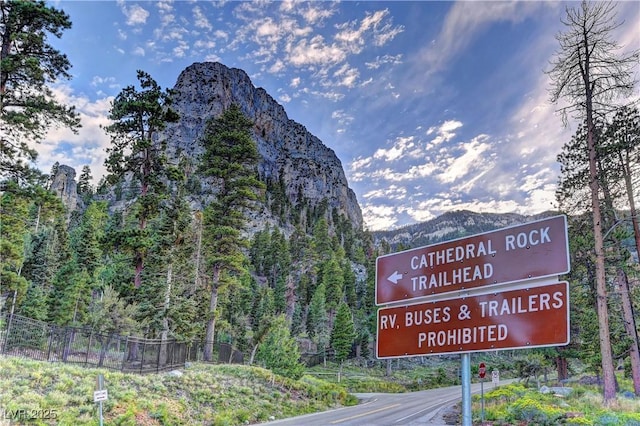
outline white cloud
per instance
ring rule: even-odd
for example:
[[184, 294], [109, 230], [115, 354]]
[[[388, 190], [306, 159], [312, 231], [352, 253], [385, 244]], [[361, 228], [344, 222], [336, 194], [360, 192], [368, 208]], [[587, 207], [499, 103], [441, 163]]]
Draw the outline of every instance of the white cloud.
[[363, 218], [366, 226], [368, 229], [373, 230], [392, 229], [397, 223], [397, 213], [395, 208], [391, 206], [371, 205], [365, 204], [362, 209]]
[[432, 163], [427, 163], [423, 164], [410, 167], [407, 174], [405, 176], [407, 180], [412, 180], [422, 178], [433, 175], [439, 169], [436, 165]]
[[405, 211], [415, 222], [422, 222], [430, 220], [437, 216], [433, 214], [431, 209], [423, 208], [418, 206], [417, 208], [411, 207], [406, 208]]
[[281, 33], [280, 26], [274, 22], [274, 21], [271, 17], [267, 17], [261, 22], [256, 25], [255, 32], [256, 38], [260, 40], [261, 43], [278, 43], [281, 37]]
[[382, 46], [404, 30], [402, 26], [393, 26], [390, 22], [382, 24], [385, 19], [389, 18], [389, 10], [385, 9], [366, 14], [365, 18], [358, 25], [357, 21], [348, 22], [338, 25], [337, 28], [341, 30], [334, 37], [337, 42], [344, 47], [351, 53], [358, 54], [362, 52], [366, 43], [368, 34], [372, 34], [373, 41], [374, 46]]
[[109, 87], [118, 86], [114, 77], [108, 77], [94, 76], [91, 82], [91, 86], [96, 87], [100, 85], [108, 85]]
[[177, 58], [181, 58], [185, 57], [187, 52], [189, 49], [189, 47], [187, 43], [182, 41], [178, 45], [173, 48], [173, 55]]
[[126, 17], [126, 25], [133, 26], [145, 24], [147, 19], [149, 16], [149, 12], [136, 3], [131, 6], [127, 6], [124, 2], [122, 5], [122, 11]]
[[279, 96], [279, 100], [284, 103], [288, 103], [290, 102], [292, 98], [287, 94], [283, 94]]
[[447, 142], [454, 138], [456, 134], [455, 135], [454, 131], [463, 126], [461, 122], [456, 120], [447, 120], [442, 125], [435, 127], [437, 126], [430, 127], [425, 134], [430, 135], [436, 132], [437, 136], [430, 141], [433, 146], [439, 145], [444, 142]]
[[363, 158], [361, 157], [351, 162], [350, 166], [350, 170], [353, 172], [358, 172], [360, 169], [367, 168], [371, 165], [373, 158], [371, 157]]
[[193, 45], [194, 48], [199, 49], [214, 49], [216, 46], [216, 42], [212, 40], [196, 40]]
[[269, 73], [275, 74], [279, 73], [285, 70], [286, 69], [286, 65], [280, 60], [278, 60], [273, 63], [269, 69]]
[[350, 123], [354, 120], [354, 117], [343, 110], [336, 110], [331, 113], [331, 118], [337, 121], [340, 126], [344, 126], [349, 124]]
[[143, 47], [137, 46], [131, 52], [132, 55], [139, 56], [145, 56], [145, 51]]
[[340, 63], [346, 59], [346, 53], [336, 45], [329, 45], [325, 43], [324, 39], [321, 35], [317, 35], [309, 40], [305, 39], [300, 40], [294, 45], [289, 46], [287, 51], [288, 55], [288, 59], [294, 66], [301, 67], [309, 65], [330, 65]]
[[[333, 87], [333, 92], [327, 95], [326, 91], [307, 90], [306, 94], [319, 95], [325, 98], [339, 99], [344, 96], [337, 91], [341, 88], [356, 88], [362, 71], [348, 60], [371, 46], [378, 46], [387, 42], [404, 30], [401, 26], [393, 25], [389, 10], [366, 12], [363, 18], [333, 24], [331, 27], [325, 26], [325, 21], [336, 16], [338, 2], [316, 2], [300, 3], [287, 1], [280, 3], [275, 14], [270, 3], [260, 2], [243, 3], [234, 8], [234, 15], [245, 23], [234, 34], [232, 42], [228, 45], [230, 49], [243, 49], [247, 51], [245, 57], [261, 65], [261, 71], [281, 74], [295, 70], [300, 73], [299, 77], [308, 88], [318, 84], [324, 87]], [[381, 60], [377, 66], [394, 61], [390, 55]]]
[[401, 58], [402, 60], [402, 54], [394, 55], [387, 55], [389, 54], [381, 56], [377, 56], [373, 62], [365, 62], [365, 66], [369, 69], [377, 69], [386, 64], [390, 64], [397, 65], [402, 63]]
[[193, 9], [194, 24], [196, 28], [201, 28], [209, 31], [213, 29], [213, 27], [202, 10], [199, 6], [195, 6]]
[[377, 189], [369, 191], [363, 194], [364, 199], [373, 199], [378, 198], [386, 200], [401, 200], [406, 198], [407, 192], [407, 188], [391, 185], [383, 189]]
[[438, 180], [443, 183], [451, 183], [467, 175], [473, 168], [483, 164], [487, 160], [482, 158], [482, 154], [491, 148], [490, 144], [486, 142], [489, 138], [485, 135], [480, 135], [469, 142], [460, 144], [460, 147], [463, 152], [462, 155], [449, 157], [446, 161], [448, 163], [445, 171], [437, 175]]
[[393, 161], [402, 158], [405, 153], [409, 150], [415, 146], [413, 135], [408, 137], [398, 137], [391, 148], [387, 149], [380, 148], [375, 152], [373, 156], [375, 159], [387, 161]]
[[175, 15], [166, 13], [161, 13], [160, 18], [163, 26], [167, 26], [175, 22]]
[[359, 76], [359, 71], [355, 68], [351, 67], [347, 64], [344, 64], [343, 66], [334, 72], [334, 77], [336, 77], [336, 80], [340, 86], [350, 87], [354, 87], [355, 83]]
[[307, 23], [314, 25], [321, 24], [325, 20], [331, 17], [336, 13], [336, 9], [316, 7], [320, 5], [324, 6], [324, 4], [320, 2], [317, 3], [313, 2], [306, 2], [308, 3], [303, 3], [305, 7], [303, 9], [300, 13], [304, 18]]
[[217, 30], [213, 32], [213, 35], [217, 38], [225, 40], [225, 41], [229, 39], [229, 34], [226, 32], [222, 30]]
[[159, 0], [155, 2], [156, 6], [161, 12], [168, 13], [172, 11], [173, 11], [173, 0]]
[[404, 27], [394, 27], [390, 24], [386, 24], [378, 33], [374, 34], [374, 44], [377, 46], [383, 46], [393, 39], [399, 34], [404, 31]]
[[57, 100], [67, 105], [74, 105], [80, 116], [82, 126], [76, 134], [66, 128], [51, 128], [42, 143], [33, 146], [39, 153], [37, 165], [42, 171], [49, 171], [55, 162], [73, 167], [79, 175], [83, 165], [89, 165], [96, 184], [100, 177], [105, 174], [104, 161], [106, 157], [106, 149], [110, 144], [109, 138], [101, 127], [110, 124], [107, 115], [114, 97], [108, 97], [91, 101], [86, 96], [75, 96], [69, 86], [62, 85], [54, 88], [54, 93]]

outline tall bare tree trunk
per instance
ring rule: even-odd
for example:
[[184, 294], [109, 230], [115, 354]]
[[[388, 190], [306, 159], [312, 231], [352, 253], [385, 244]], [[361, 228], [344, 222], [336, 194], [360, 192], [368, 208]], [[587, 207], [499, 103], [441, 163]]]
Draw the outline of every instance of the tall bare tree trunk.
[[[624, 276], [624, 287], [622, 288], [623, 306], [625, 317], [625, 327], [628, 326], [627, 331], [630, 335], [634, 344], [631, 349], [631, 356], [632, 376], [635, 395], [640, 397], [640, 344], [637, 329], [636, 319], [628, 281], [626, 274]], [[633, 189], [631, 165], [632, 162], [627, 151], [625, 161], [622, 161], [625, 170], [624, 176], [625, 184], [630, 210], [631, 220], [633, 228], [637, 256], [640, 258], [640, 230]], [[619, 155], [622, 160], [622, 154]]]
[[629, 157], [629, 153], [627, 151], [624, 159], [621, 152], [619, 155], [619, 159], [625, 171], [624, 174], [625, 187], [629, 204], [631, 217], [630, 218], [633, 226], [635, 243], [637, 254], [640, 258], [640, 227], [638, 219], [633, 188], [631, 165], [632, 161]]
[[621, 24], [616, 23], [615, 3], [609, 2], [591, 2], [584, 0], [577, 7], [566, 7], [566, 16], [561, 21], [567, 30], [556, 35], [560, 48], [551, 64], [551, 68], [548, 72], [552, 78], [551, 101], [555, 103], [564, 98], [569, 103], [559, 108], [566, 124], [567, 113], [572, 113], [575, 117], [586, 120], [589, 164], [589, 183], [593, 222], [596, 283], [596, 300], [599, 330], [599, 339], [602, 363], [604, 404], [608, 406], [616, 400], [616, 383], [609, 332], [603, 227], [599, 196], [599, 182], [594, 122], [594, 113], [605, 115], [611, 111], [616, 99], [625, 98], [633, 94], [635, 83], [635, 70], [640, 54], [636, 51], [620, 54], [621, 48], [613, 39], [612, 34]]
[[168, 310], [169, 312], [170, 299], [172, 287], [172, 278], [173, 266], [172, 262], [170, 262], [167, 269], [167, 273], [163, 311], [162, 327], [163, 327], [161, 334], [161, 345], [159, 359], [159, 365], [166, 365], [167, 361], [167, 344], [169, 329]]
[[589, 162], [591, 202], [593, 213], [594, 246], [595, 256], [596, 290], [596, 303], [598, 318], [603, 380], [603, 397], [606, 405], [615, 400], [616, 396], [616, 382], [609, 331], [608, 303], [606, 280], [604, 245], [602, 226], [602, 218], [599, 193], [600, 187], [598, 177], [598, 172], [596, 154], [596, 146], [591, 99], [591, 93], [587, 89], [587, 135]]
[[203, 356], [204, 361], [211, 362], [212, 360], [214, 343], [215, 329], [215, 312], [217, 307], [218, 291], [220, 276], [220, 269], [218, 266], [214, 266], [212, 278], [209, 312], [209, 318], [207, 322], [205, 338], [205, 344]]
[[618, 268], [618, 272], [617, 276], [620, 289], [623, 310], [624, 326], [632, 342], [630, 349], [630, 354], [634, 392], [638, 396], [640, 396], [640, 349], [633, 307], [631, 301], [629, 284], [627, 275], [622, 268]]
[[194, 278], [194, 286], [191, 293], [194, 294], [200, 286], [201, 281], [200, 278], [201, 265], [202, 253], [202, 239], [203, 227], [202, 212], [198, 210], [195, 214], [196, 242], [196, 246], [194, 266], [195, 271]]

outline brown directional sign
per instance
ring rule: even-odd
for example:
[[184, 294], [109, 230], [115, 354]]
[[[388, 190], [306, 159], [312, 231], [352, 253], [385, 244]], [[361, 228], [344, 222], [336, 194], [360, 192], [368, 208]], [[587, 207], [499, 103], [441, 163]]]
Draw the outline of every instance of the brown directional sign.
[[555, 276], [568, 273], [570, 269], [566, 217], [562, 215], [459, 239], [378, 257], [376, 267], [376, 286], [375, 299], [377, 305], [399, 302], [445, 293], [530, 279]]
[[451, 353], [458, 353], [502, 349], [511, 349], [565, 345], [569, 343], [569, 299], [567, 281], [535, 287], [519, 289], [470, 297], [384, 308], [378, 310], [377, 358], [392, 358]]

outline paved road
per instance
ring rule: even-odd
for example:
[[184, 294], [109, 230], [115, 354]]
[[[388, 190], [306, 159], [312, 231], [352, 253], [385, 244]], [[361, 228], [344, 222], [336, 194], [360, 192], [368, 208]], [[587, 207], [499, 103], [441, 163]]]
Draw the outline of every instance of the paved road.
[[[373, 393], [369, 394], [355, 394], [362, 402], [356, 406], [349, 407], [264, 423], [265, 425], [290, 426], [398, 426], [409, 426], [445, 424], [437, 420], [438, 411], [444, 407], [453, 406], [461, 399], [461, 386], [455, 386], [444, 388], [434, 389], [417, 392], [394, 394]], [[472, 393], [480, 393], [480, 383], [473, 383], [471, 389]], [[494, 386], [485, 382], [485, 391]]]

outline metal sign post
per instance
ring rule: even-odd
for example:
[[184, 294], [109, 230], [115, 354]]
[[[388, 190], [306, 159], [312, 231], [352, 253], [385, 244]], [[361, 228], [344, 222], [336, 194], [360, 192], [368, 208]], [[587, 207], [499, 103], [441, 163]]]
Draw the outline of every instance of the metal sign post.
[[486, 367], [485, 365], [482, 361], [479, 365], [479, 374], [481, 389], [481, 422], [484, 423], [484, 394], [483, 385], [486, 372]]
[[470, 353], [462, 353], [461, 356], [462, 384], [462, 426], [472, 426], [471, 394], [471, 383], [470, 360]]
[[[569, 291], [567, 282], [558, 282], [558, 276], [570, 272], [570, 262], [566, 215], [549, 218], [433, 245], [377, 257], [376, 261], [375, 302], [379, 307], [377, 314], [376, 357], [382, 359], [453, 353], [461, 353], [462, 407], [462, 426], [472, 426], [470, 352], [566, 345], [569, 341]], [[481, 393], [486, 370], [481, 363]], [[482, 401], [482, 419], [484, 422], [484, 401]], [[491, 374], [495, 384], [497, 377]]]
[[99, 422], [100, 426], [103, 426], [103, 401], [108, 400], [108, 394], [107, 389], [104, 389], [104, 376], [100, 373], [97, 378], [96, 385], [97, 390], [94, 393], [94, 402], [99, 402]]

